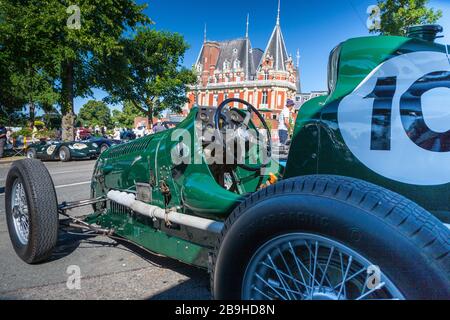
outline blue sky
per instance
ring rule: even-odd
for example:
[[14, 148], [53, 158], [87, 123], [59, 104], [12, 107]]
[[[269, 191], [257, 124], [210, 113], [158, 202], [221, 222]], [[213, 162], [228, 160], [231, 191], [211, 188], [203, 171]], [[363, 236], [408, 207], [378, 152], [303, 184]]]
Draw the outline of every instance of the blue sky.
[[[326, 89], [327, 65], [329, 52], [340, 42], [349, 38], [369, 35], [366, 25], [367, 16], [366, 11], [368, 6], [376, 3], [376, 0], [281, 0], [281, 24], [288, 50], [294, 57], [298, 47], [301, 55], [300, 66], [303, 92]], [[229, 0], [225, 1], [203, 0], [161, 0], [141, 1], [137, 3], [147, 3], [148, 7], [145, 12], [155, 23], [154, 28], [182, 34], [191, 47], [185, 56], [184, 65], [190, 68], [195, 62], [203, 41], [203, 30], [206, 22], [209, 40], [223, 40], [243, 37], [245, 33], [246, 15], [250, 13], [250, 37], [253, 47], [264, 49], [268, 41], [276, 21], [277, 5], [277, 0]], [[450, 44], [450, 0], [431, 0], [430, 5], [443, 11], [444, 15], [439, 23], [445, 27], [444, 38], [438, 42]], [[76, 112], [85, 103], [88, 99], [76, 99]], [[105, 95], [100, 91], [95, 91], [95, 98], [102, 99]]]

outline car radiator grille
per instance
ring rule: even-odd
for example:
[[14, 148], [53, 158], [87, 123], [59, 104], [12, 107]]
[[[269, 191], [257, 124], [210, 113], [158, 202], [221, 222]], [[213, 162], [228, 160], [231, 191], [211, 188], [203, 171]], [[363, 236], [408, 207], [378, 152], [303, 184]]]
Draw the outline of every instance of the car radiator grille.
[[150, 143], [153, 138], [152, 136], [148, 136], [125, 144], [116, 146], [110, 149], [108, 154], [107, 157], [113, 159], [118, 158], [131, 154], [139, 152], [141, 152], [147, 149]]

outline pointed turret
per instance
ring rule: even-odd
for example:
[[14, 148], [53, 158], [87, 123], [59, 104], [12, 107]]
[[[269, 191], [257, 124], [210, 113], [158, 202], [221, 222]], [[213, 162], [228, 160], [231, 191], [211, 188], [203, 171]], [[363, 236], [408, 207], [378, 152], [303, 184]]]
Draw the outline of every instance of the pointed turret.
[[281, 4], [279, 0], [278, 7], [278, 11], [276, 25], [273, 31], [270, 39], [264, 53], [263, 59], [273, 58], [273, 69], [276, 71], [286, 71], [286, 63], [289, 58], [286, 47], [283, 35], [281, 30], [280, 21]]

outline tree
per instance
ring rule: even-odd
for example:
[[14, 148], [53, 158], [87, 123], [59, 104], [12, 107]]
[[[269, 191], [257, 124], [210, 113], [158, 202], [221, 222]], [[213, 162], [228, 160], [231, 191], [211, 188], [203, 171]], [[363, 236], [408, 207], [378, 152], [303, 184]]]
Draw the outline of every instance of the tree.
[[113, 115], [112, 122], [117, 126], [124, 128], [130, 128], [134, 127], [134, 121], [136, 117], [144, 117], [147, 115], [140, 109], [136, 108], [134, 104], [128, 101], [124, 103], [124, 105], [122, 111], [117, 110], [113, 110]]
[[[50, 77], [54, 89], [59, 95], [59, 102], [63, 116], [63, 140], [73, 140], [74, 106], [74, 97], [92, 96], [92, 88], [97, 86], [96, 76], [93, 70], [93, 66], [100, 57], [105, 57], [123, 49], [119, 41], [124, 31], [132, 31], [138, 25], [151, 23], [150, 19], [142, 12], [146, 5], [136, 5], [134, 0], [80, 0], [76, 2], [79, 6], [69, 6], [68, 1], [58, 0], [31, 0], [27, 1], [13, 0], [1, 0], [0, 5], [0, 33], [5, 40], [0, 44], [7, 46], [10, 51], [15, 53], [11, 57], [15, 62], [28, 63], [28, 70]], [[80, 18], [78, 22], [78, 13]]]
[[80, 109], [78, 116], [85, 127], [86, 126], [93, 127], [97, 126], [104, 127], [111, 127], [111, 112], [108, 106], [104, 102], [100, 101], [90, 100]]
[[[192, 71], [182, 67], [181, 63], [188, 46], [183, 37], [177, 33], [161, 32], [145, 27], [141, 27], [133, 38], [124, 38], [121, 45], [125, 48], [122, 54], [108, 57], [108, 62], [100, 66], [98, 72], [106, 85], [104, 86], [109, 94], [108, 101], [117, 102], [128, 101], [147, 115], [150, 124], [154, 123], [153, 118], [168, 108], [174, 112], [180, 112], [183, 105], [187, 102], [186, 93], [186, 85], [195, 83], [196, 77]], [[115, 79], [113, 82], [107, 79]]]
[[[1, 96], [6, 97], [7, 101], [3, 101], [3, 106], [8, 109], [15, 112], [22, 111], [25, 105], [28, 105], [29, 111], [29, 125], [33, 127], [36, 109], [39, 108], [44, 109], [53, 104], [58, 100], [58, 95], [53, 88], [54, 80], [43, 68], [43, 64], [45, 60], [40, 50], [50, 45], [49, 40], [39, 36], [32, 39], [32, 41], [26, 41], [27, 36], [29, 29], [39, 30], [37, 24], [41, 23], [35, 19], [30, 19], [29, 12], [17, 11], [18, 1], [0, 1], [0, 32], [1, 64], [3, 67], [1, 71], [2, 79], [1, 79], [3, 91]], [[16, 19], [13, 21], [9, 20], [12, 18]], [[30, 7], [23, 7], [30, 9]]]
[[407, 27], [420, 24], [429, 24], [436, 23], [442, 16], [442, 10], [435, 10], [427, 7], [429, 0], [379, 0], [378, 5], [381, 11], [381, 30], [374, 30], [370, 32], [380, 32], [384, 35], [398, 35], [402, 36], [406, 35]]

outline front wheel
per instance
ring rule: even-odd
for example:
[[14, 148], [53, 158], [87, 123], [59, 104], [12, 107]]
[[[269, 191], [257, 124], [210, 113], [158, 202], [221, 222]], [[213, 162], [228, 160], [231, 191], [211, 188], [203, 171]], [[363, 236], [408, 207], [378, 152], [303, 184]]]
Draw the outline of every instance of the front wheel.
[[36, 159], [36, 150], [33, 148], [29, 148], [26, 153], [26, 157], [29, 159]]
[[71, 159], [71, 154], [69, 148], [68, 148], [64, 146], [60, 148], [59, 153], [59, 159], [63, 162], [69, 162]]
[[312, 176], [287, 180], [253, 195], [237, 208], [227, 221], [223, 233], [220, 237], [213, 262], [212, 282], [214, 298], [222, 300], [274, 300], [346, 300], [387, 299], [447, 299], [450, 295], [450, 257], [449, 230], [438, 220], [422, 208], [401, 196], [372, 184], [349, 178], [330, 176]]
[[5, 192], [6, 218], [11, 241], [18, 256], [27, 263], [32, 264], [38, 263], [44, 261], [50, 257], [57, 242], [59, 222], [58, 220], [57, 199], [53, 182], [46, 168], [41, 162], [36, 160], [26, 159], [14, 163], [9, 172], [7, 178]]

